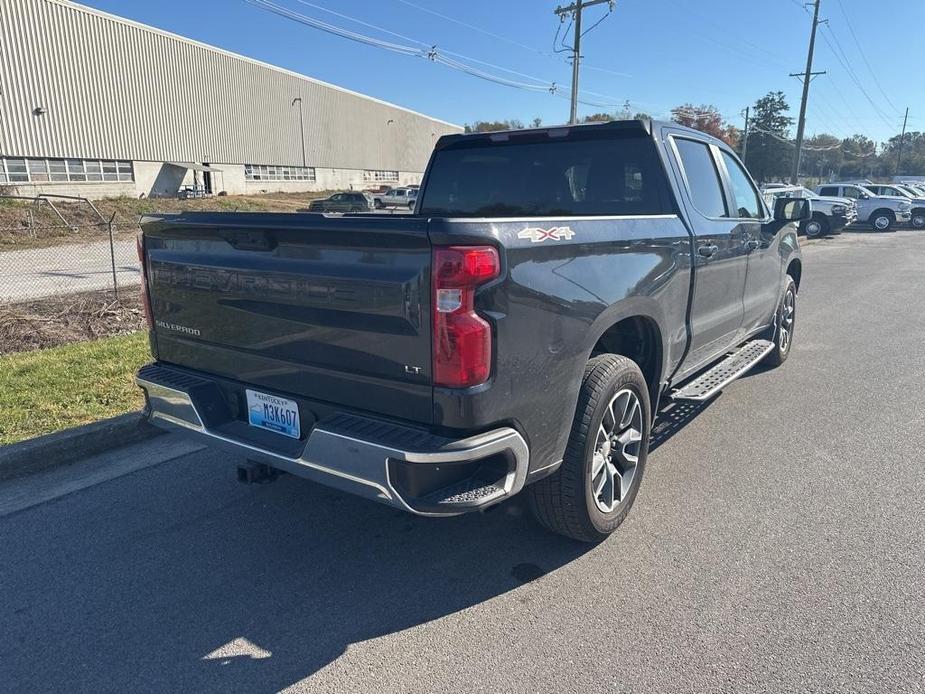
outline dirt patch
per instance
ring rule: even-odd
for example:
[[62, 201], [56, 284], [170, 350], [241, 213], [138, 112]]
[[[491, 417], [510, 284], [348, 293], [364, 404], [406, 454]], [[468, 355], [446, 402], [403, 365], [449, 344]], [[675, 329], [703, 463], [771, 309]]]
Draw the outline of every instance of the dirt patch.
[[134, 332], [144, 328], [144, 318], [138, 289], [122, 289], [117, 300], [109, 290], [50, 297], [27, 302], [0, 304], [0, 355], [42, 349], [68, 343], [79, 342]]

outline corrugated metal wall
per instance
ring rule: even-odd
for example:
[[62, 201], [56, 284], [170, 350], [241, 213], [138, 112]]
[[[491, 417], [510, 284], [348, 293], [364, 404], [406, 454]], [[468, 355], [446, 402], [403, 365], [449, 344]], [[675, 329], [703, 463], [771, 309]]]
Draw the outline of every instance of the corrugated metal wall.
[[[298, 104], [291, 101], [301, 96], [305, 131], [305, 164], [317, 167], [422, 171], [436, 138], [457, 127], [214, 49], [58, 0], [0, 0], [0, 155], [302, 165]], [[36, 106], [48, 109], [44, 115], [33, 115]]]

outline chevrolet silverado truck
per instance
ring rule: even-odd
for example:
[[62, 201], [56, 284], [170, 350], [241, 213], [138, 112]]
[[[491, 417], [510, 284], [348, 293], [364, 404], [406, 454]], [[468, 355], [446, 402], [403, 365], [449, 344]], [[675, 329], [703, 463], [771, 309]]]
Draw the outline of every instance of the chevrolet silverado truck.
[[830, 234], [837, 233], [857, 220], [857, 206], [853, 200], [847, 198], [827, 197], [820, 196], [806, 188], [801, 186], [790, 186], [778, 184], [770, 184], [762, 188], [765, 200], [769, 205], [773, 205], [776, 198], [803, 198], [811, 201], [812, 217], [801, 223], [799, 230], [810, 238], [816, 238]]
[[875, 230], [879, 232], [888, 232], [897, 225], [907, 224], [911, 220], [912, 204], [906, 197], [894, 196], [879, 196], [861, 184], [853, 183], [832, 183], [816, 187], [816, 193], [822, 196], [849, 198], [855, 201], [857, 205], [858, 223], [870, 225]]
[[807, 200], [780, 199], [771, 212], [739, 159], [725, 143], [676, 124], [646, 120], [441, 137], [431, 157], [413, 216], [240, 213], [184, 213], [146, 217], [139, 244], [153, 361], [137, 373], [150, 422], [229, 449], [236, 459], [274, 474], [281, 470], [423, 516], [448, 516], [487, 508], [524, 491], [538, 521], [553, 530], [581, 541], [599, 542], [618, 527], [635, 501], [645, 469], [651, 432], [661, 402], [707, 400], [760, 361], [779, 366], [792, 349], [802, 265], [796, 226], [811, 214]]

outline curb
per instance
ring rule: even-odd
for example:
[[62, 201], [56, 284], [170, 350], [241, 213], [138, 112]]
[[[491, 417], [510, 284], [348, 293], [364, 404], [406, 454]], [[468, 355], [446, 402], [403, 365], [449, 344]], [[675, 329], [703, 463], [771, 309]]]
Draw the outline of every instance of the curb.
[[21, 442], [0, 447], [0, 481], [10, 480], [74, 462], [115, 448], [149, 439], [165, 432], [148, 423], [143, 417], [143, 413], [139, 411], [57, 432]]

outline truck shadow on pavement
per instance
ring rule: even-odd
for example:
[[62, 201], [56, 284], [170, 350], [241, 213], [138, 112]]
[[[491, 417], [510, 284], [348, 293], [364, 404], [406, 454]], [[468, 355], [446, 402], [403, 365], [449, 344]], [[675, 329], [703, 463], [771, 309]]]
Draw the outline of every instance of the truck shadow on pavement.
[[[428, 643], [446, 641], [455, 649], [466, 649], [466, 643], [455, 643], [468, 619], [456, 614], [517, 590], [517, 597], [494, 609], [542, 612], [545, 590], [530, 584], [590, 552], [603, 551], [548, 533], [531, 520], [524, 498], [516, 498], [488, 512], [447, 519], [418, 518], [286, 475], [267, 485], [241, 485], [234, 481], [234, 462], [213, 451], [167, 462], [6, 519], [8, 538], [0, 571], [0, 680], [12, 686], [6, 691], [279, 691], [345, 658], [337, 667], [350, 668], [350, 646], [446, 618], [446, 622], [411, 639], [425, 651]], [[653, 452], [709, 406], [709, 402], [666, 404], [652, 437]], [[417, 657], [406, 638], [377, 645], [377, 657], [395, 658], [397, 667], [413, 674]], [[612, 552], [619, 534], [606, 543]], [[362, 657], [355, 667], [372, 667]]]
[[[234, 465], [213, 454], [207, 458], [171, 461], [11, 518], [22, 542], [8, 543], [0, 573], [4, 596], [0, 604], [0, 680], [5, 691], [229, 691], [274, 692], [300, 681], [344, 656], [349, 646], [438, 620], [517, 589], [594, 549], [539, 529], [517, 498], [487, 513], [444, 519], [419, 518], [286, 476], [271, 484], [245, 486], [232, 481]], [[543, 610], [540, 592], [527, 588], [516, 604], [520, 610]], [[398, 650], [390, 655], [413, 673], [416, 654]], [[426, 639], [456, 639], [452, 624], [435, 629]], [[377, 675], [369, 672], [371, 689]]]

